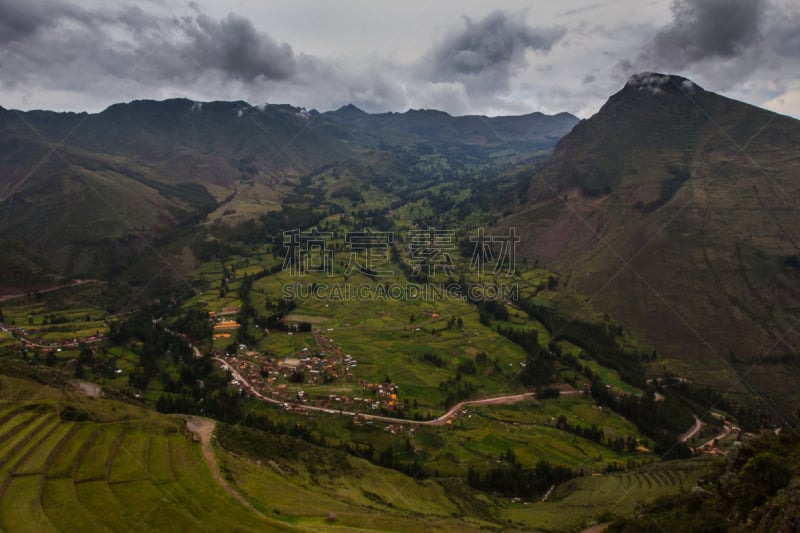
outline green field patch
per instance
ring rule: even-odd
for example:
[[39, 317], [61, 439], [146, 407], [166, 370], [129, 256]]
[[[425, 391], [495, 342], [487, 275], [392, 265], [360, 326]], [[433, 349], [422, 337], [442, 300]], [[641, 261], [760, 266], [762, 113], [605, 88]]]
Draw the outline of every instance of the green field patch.
[[127, 531], [175, 531], [180, 527], [183, 531], [187, 528], [198, 529], [203, 529], [202, 517], [195, 517], [176, 502], [167, 485], [154, 485], [147, 481], [131, 481], [122, 483], [109, 484], [110, 490], [117, 501], [130, 508], [138, 511], [138, 518], [128, 526]]
[[126, 432], [115, 451], [110, 467], [109, 483], [144, 479], [148, 478], [148, 469], [150, 440], [148, 435], [140, 432]]
[[[340, 525], [349, 526], [353, 520], [366, 517], [368, 512], [377, 520], [382, 522], [379, 517], [382, 512], [386, 512], [387, 506], [365, 496], [365, 490], [358, 487], [336, 486], [326, 480], [324, 492], [315, 485], [323, 481], [311, 479], [305, 475], [291, 479], [282, 475], [273, 467], [267, 466], [254, 468], [252, 464], [237, 457], [226, 456], [225, 461], [226, 467], [231, 473], [238, 488], [263, 512], [298, 525], [313, 523], [318, 520], [321, 525], [327, 515], [332, 512], [336, 514]], [[374, 479], [370, 485], [381, 484], [384, 480]], [[301, 507], [294, 504], [299, 501], [305, 502]], [[399, 486], [411, 492], [412, 487]], [[276, 461], [279, 469], [282, 461]], [[285, 472], [290, 470], [284, 465]]]
[[170, 446], [173, 439], [178, 438], [185, 441], [185, 438], [180, 435], [152, 435], [150, 438], [150, 446], [148, 456], [147, 471], [153, 483], [169, 483], [175, 481], [175, 475], [172, 468]]
[[119, 428], [100, 426], [96, 437], [89, 447], [82, 451], [82, 457], [78, 458], [80, 463], [75, 475], [76, 482], [101, 479], [104, 480], [107, 478], [107, 463], [109, 455], [114, 447], [115, 441], [120, 432]]
[[5, 531], [53, 532], [58, 531], [53, 525], [42, 507], [38, 496], [41, 480], [40, 476], [23, 476], [12, 478], [0, 501], [0, 526]]
[[149, 508], [141, 508], [136, 505], [140, 502], [133, 500], [129, 501], [118, 499], [104, 478], [103, 480], [93, 480], [74, 484], [74, 488], [80, 503], [97, 521], [114, 531], [130, 531], [138, 526], [144, 513], [150, 510]]
[[23, 410], [24, 406], [19, 403], [4, 403], [0, 403], [0, 427], [3, 427], [6, 423], [8, 421], [15, 416], [16, 416]]
[[78, 428], [61, 447], [54, 456], [47, 472], [48, 477], [71, 477], [73, 466], [77, 458], [79, 452], [84, 443], [90, 439], [95, 432], [99, 430], [94, 424], [80, 424]]
[[608, 368], [603, 366], [591, 359], [579, 359], [582, 364], [589, 367], [594, 375], [597, 375], [602, 383], [608, 385], [617, 390], [638, 396], [643, 394], [641, 390], [623, 381], [620, 377], [617, 371]]
[[48, 459], [54, 448], [73, 430], [74, 424], [61, 422], [54, 425], [51, 431], [40, 440], [32, 451], [19, 466], [15, 469], [15, 473], [19, 475], [32, 474], [44, 474]]
[[0, 429], [0, 461], [3, 461], [3, 450], [5, 450], [9, 442], [14, 440], [20, 433], [25, 431], [34, 426], [37, 419], [42, 414], [32, 410], [25, 410], [23, 411], [15, 411], [10, 419], [6, 421]]
[[304, 322], [312, 324], [320, 324], [330, 319], [326, 316], [309, 315], [305, 315], [297, 313], [291, 313], [286, 315], [283, 319], [284, 322], [292, 322], [299, 323]]
[[[692, 487], [706, 473], [710, 463], [705, 458], [687, 461], [676, 461], [646, 465], [633, 472], [617, 474], [579, 477], [571, 480], [557, 487], [547, 502], [536, 502], [529, 505], [509, 505], [502, 514], [517, 522], [525, 523], [529, 527], [557, 531], [575, 531], [586, 527], [606, 511], [621, 515], [633, 512], [637, 506], [652, 501], [656, 498], [679, 493]], [[674, 471], [677, 481], [668, 481], [662, 474], [667, 471]], [[654, 482], [657, 473], [661, 482]]]
[[[172, 440], [173, 448], [188, 460], [183, 468], [176, 468], [177, 483], [163, 485], [170, 494], [170, 500], [194, 516], [202, 517], [204, 527], [223, 531], [235, 527], [239, 530], [247, 530], [256, 531], [264, 529], [275, 530], [277, 522], [267, 527], [264, 520], [258, 517], [250, 510], [245, 508], [222, 490], [217, 482], [211, 475], [206, 463], [199, 454], [199, 446], [181, 436], [174, 436]], [[233, 514], [237, 517], [236, 524], [232, 524], [228, 517]]]
[[44, 484], [41, 497], [42, 505], [49, 519], [56, 528], [61, 531], [113, 531], [103, 526], [96, 517], [92, 516], [80, 502], [72, 480], [68, 478], [48, 478]]
[[4, 470], [13, 467], [15, 461], [24, 455], [27, 449], [35, 444], [35, 439], [40, 435], [47, 431], [48, 426], [51, 426], [58, 421], [51, 413], [36, 413], [35, 417], [26, 421], [25, 425], [17, 430], [12, 430], [13, 434], [0, 447], [0, 466]]

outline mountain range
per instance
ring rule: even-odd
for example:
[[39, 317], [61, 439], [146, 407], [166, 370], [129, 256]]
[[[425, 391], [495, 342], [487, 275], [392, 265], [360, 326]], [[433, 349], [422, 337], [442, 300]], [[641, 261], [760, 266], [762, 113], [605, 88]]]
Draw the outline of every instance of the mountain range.
[[[472, 161], [487, 161], [513, 139], [519, 154], [546, 154], [578, 120], [565, 112], [551, 117], [538, 113], [516, 117], [451, 116], [440, 111], [420, 110], [372, 115], [349, 105], [326, 114], [285, 105], [252, 106], [244, 102], [195, 102], [184, 98], [162, 101], [142, 101], [113, 105], [99, 114], [0, 110], [0, 240], [14, 244], [14, 265], [47, 264], [51, 273], [72, 276], [104, 276], [120, 270], [155, 239], [168, 233], [181, 223], [192, 223], [205, 216], [234, 224], [278, 208], [301, 178], [308, 182], [322, 172], [356, 174], [356, 186], [377, 174], [401, 183], [420, 173], [421, 162], [438, 153], [451, 169]], [[39, 269], [11, 267], [0, 285], [23, 285], [45, 279]]]
[[[517, 197], [494, 204], [498, 230], [514, 226], [522, 237], [520, 255], [560, 273], [560, 286], [576, 296], [558, 303], [577, 317], [593, 309], [611, 316], [648, 350], [657, 350], [666, 370], [733, 394], [760, 393], [770, 406], [800, 399], [797, 357], [800, 284], [800, 220], [798, 216], [800, 121], [721, 96], [677, 75], [644, 73], [635, 75], [592, 117], [581, 121], [566, 113], [549, 116], [537, 113], [516, 117], [455, 117], [432, 109], [370, 115], [351, 105], [324, 114], [286, 105], [253, 106], [245, 102], [139, 101], [114, 105], [98, 114], [0, 110], [0, 238], [4, 251], [0, 287], [31, 287], [65, 276], [116, 276], [143, 251], [185, 227], [218, 224], [232, 226], [293, 205], [304, 206], [340, 195], [369, 208], [369, 193], [411, 198], [415, 191], [438, 191], [456, 202], [459, 191], [471, 189], [476, 196], [512, 185]], [[473, 208], [462, 203], [459, 217]]]

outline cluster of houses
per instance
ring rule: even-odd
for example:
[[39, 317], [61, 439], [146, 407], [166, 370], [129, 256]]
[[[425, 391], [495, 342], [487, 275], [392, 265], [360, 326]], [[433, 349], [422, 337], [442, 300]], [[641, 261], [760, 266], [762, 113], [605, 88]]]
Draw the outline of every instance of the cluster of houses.
[[[292, 405], [310, 405], [316, 407], [364, 412], [402, 410], [403, 406], [398, 398], [398, 387], [391, 383], [369, 383], [355, 378], [353, 371], [359, 362], [349, 354], [344, 354], [331, 337], [318, 330], [313, 330], [317, 349], [312, 349], [307, 346], [285, 357], [273, 357], [241, 346], [236, 354], [216, 353], [218, 357], [222, 358], [243, 377], [245, 384], [233, 379], [230, 385], [246, 392], [255, 392], [285, 404], [285, 408], [292, 409]], [[310, 396], [302, 387], [330, 384], [338, 382], [349, 382], [361, 387], [364, 393], [360, 395], [323, 394]]]
[[240, 307], [236, 306], [228, 306], [222, 308], [222, 310], [218, 312], [214, 311], [209, 311], [209, 315], [213, 323], [214, 332], [213, 335], [214, 339], [221, 338], [230, 338], [233, 332], [239, 328], [239, 323], [235, 320], [226, 317], [236, 316], [240, 311]]
[[79, 338], [46, 341], [41, 335], [47, 332], [42, 330], [33, 330], [29, 331], [25, 328], [13, 326], [2, 326], [2, 330], [6, 332], [27, 345], [41, 348], [45, 353], [49, 351], [60, 351], [63, 349], [73, 349], [77, 348], [82, 344], [91, 344], [100, 342], [106, 339], [107, 335], [99, 332], [94, 335], [78, 339]]
[[337, 409], [346, 409], [350, 411], [393, 411], [400, 408], [397, 393], [397, 387], [390, 384], [372, 384], [359, 381], [359, 385], [363, 386], [364, 393], [363, 397], [330, 394], [326, 396], [322, 396], [312, 400], [308, 398], [304, 391], [300, 391], [303, 396], [297, 400], [318, 407]]
[[[241, 376], [242, 380], [232, 379], [229, 385], [245, 393], [263, 396], [282, 403], [285, 409], [302, 411], [299, 406], [310, 406], [329, 409], [363, 412], [392, 412], [401, 410], [404, 406], [398, 399], [396, 386], [390, 383], [367, 383], [353, 375], [359, 362], [349, 354], [344, 354], [331, 334], [335, 330], [312, 329], [315, 347], [305, 346], [283, 356], [260, 352], [240, 344], [236, 353], [227, 353], [220, 349], [214, 350], [214, 355], [222, 359]], [[240, 312], [240, 307], [230, 306], [217, 311], [208, 311], [214, 330], [214, 338], [229, 338], [235, 335], [239, 325], [233, 318]], [[339, 383], [354, 384], [353, 391], [363, 388], [363, 393], [358, 395], [324, 394], [308, 394], [303, 388]], [[277, 334], [293, 335], [291, 331]]]

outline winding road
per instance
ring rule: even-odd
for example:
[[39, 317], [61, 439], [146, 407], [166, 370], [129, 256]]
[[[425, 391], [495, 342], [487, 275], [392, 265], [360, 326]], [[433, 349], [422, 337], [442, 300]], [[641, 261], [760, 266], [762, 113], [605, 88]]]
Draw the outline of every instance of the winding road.
[[[434, 426], [444, 425], [457, 413], [464, 407], [486, 405], [505, 405], [517, 403], [526, 399], [535, 398], [535, 392], [525, 393], [473, 400], [468, 400], [457, 403], [441, 416], [431, 420], [415, 420], [360, 413], [349, 411], [297, 404], [291, 404], [293, 408], [330, 414], [354, 417], [358, 416], [368, 420], [406, 424]], [[217, 357], [211, 358], [220, 363], [223, 369], [230, 371], [234, 378], [242, 384], [249, 393], [264, 401], [283, 406], [286, 402], [273, 399], [260, 393], [234, 368], [224, 359]], [[568, 390], [560, 394], [578, 394], [578, 390]]]
[[679, 437], [679, 442], [686, 442], [696, 435], [702, 428], [704, 424], [698, 416], [693, 415], [695, 422], [693, 426]]
[[704, 448], [707, 446], [713, 446], [715, 441], [721, 440], [729, 435], [734, 430], [730, 422], [725, 422], [722, 431], [718, 434], [711, 438], [707, 441], [699, 446], [697, 448]]

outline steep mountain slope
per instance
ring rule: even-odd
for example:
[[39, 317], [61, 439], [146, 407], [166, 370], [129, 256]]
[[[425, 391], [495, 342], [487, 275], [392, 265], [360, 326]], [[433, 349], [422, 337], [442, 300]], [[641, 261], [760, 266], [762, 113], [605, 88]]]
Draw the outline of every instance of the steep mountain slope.
[[774, 395], [781, 402], [797, 390], [798, 374], [794, 365], [800, 334], [794, 329], [799, 317], [800, 275], [797, 265], [800, 241], [800, 217], [797, 200], [800, 189], [800, 122], [712, 93], [679, 76], [644, 73], [635, 76], [591, 118], [583, 121], [559, 143], [549, 163], [529, 181], [524, 209], [503, 223], [524, 228], [524, 255], [547, 262], [567, 274], [566, 281], [592, 298], [591, 305], [609, 313], [663, 355], [691, 362], [678, 370], [698, 381], [727, 389], [741, 379], [767, 396]]
[[[415, 174], [429, 175], [427, 158], [449, 170], [448, 161], [461, 161], [465, 156], [499, 169], [506, 162], [495, 162], [495, 152], [507, 151], [512, 142], [524, 142], [527, 149], [548, 154], [557, 140], [578, 121], [571, 115], [546, 116], [539, 113], [520, 117], [454, 117], [440, 112], [426, 111], [370, 115], [351, 106], [329, 114], [282, 105], [251, 106], [245, 102], [196, 102], [185, 99], [158, 101], [139, 101], [114, 105], [97, 114], [38, 111], [22, 112], [0, 108], [0, 242], [9, 242], [46, 261], [52, 271], [61, 275], [103, 277], [119, 271], [155, 238], [169, 233], [175, 226], [200, 224], [209, 213], [212, 219], [234, 224], [280, 208], [297, 185], [327, 189], [326, 175], [337, 181], [342, 165], [350, 179], [336, 182], [336, 187], [360, 190], [382, 182], [403, 185]], [[0, 287], [16, 285], [33, 276], [29, 271], [0, 277]], [[440, 171], [436, 180], [449, 177]], [[320, 190], [316, 197], [332, 191]]]
[[[0, 213], [0, 238], [46, 261], [49, 270], [71, 275], [82, 273], [106, 275], [119, 268], [144, 248], [145, 242], [160, 233], [169, 230], [197, 210], [215, 205], [214, 200], [202, 186], [193, 184], [170, 185], [164, 182], [158, 170], [141, 163], [86, 152], [70, 147], [60, 147], [55, 154], [47, 142], [31, 137], [5, 137], [0, 145], [0, 174], [8, 179], [0, 187], [4, 199]], [[4, 271], [9, 278], [28, 276]], [[26, 169], [35, 164], [35, 169], [22, 173], [19, 169]]]

